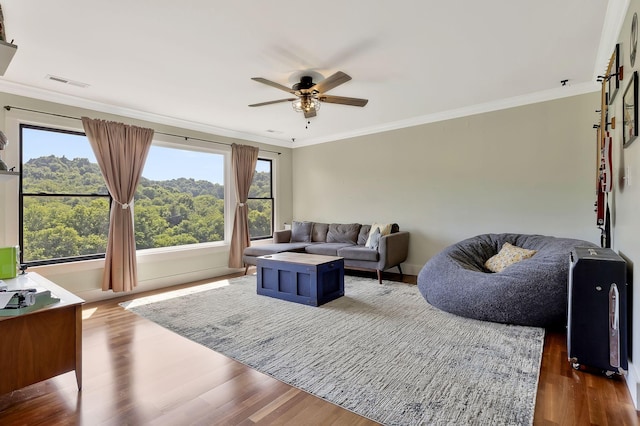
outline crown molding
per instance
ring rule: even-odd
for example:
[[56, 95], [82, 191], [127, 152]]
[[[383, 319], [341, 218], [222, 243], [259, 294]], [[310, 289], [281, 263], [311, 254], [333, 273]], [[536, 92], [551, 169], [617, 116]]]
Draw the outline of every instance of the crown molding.
[[294, 143], [199, 123], [98, 102], [6, 81], [0, 80], [0, 91], [13, 94], [111, 114], [202, 132], [210, 134], [240, 139], [288, 148], [296, 148], [324, 143], [416, 126], [457, 118], [510, 108], [593, 92], [600, 90], [600, 86], [596, 83], [585, 83], [577, 85], [569, 85], [554, 89], [465, 107], [383, 124], [379, 125], [307, 140], [298, 140]]
[[594, 82], [575, 85], [569, 85], [558, 88], [510, 98], [460, 108], [388, 123], [380, 125], [334, 135], [329, 138], [320, 138], [296, 141], [294, 148], [313, 145], [355, 137], [395, 130], [458, 118], [537, 103], [548, 101], [600, 91], [600, 85]]

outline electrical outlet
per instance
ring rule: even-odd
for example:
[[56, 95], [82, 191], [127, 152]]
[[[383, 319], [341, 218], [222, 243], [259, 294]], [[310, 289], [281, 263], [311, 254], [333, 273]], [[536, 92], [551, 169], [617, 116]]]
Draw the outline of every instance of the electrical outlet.
[[630, 167], [628, 166], [626, 166], [624, 170], [625, 173], [624, 174], [625, 186], [630, 187], [631, 185], [631, 178]]

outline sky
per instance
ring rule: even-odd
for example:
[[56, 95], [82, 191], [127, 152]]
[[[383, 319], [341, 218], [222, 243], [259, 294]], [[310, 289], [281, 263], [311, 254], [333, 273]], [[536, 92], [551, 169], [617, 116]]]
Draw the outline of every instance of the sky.
[[[166, 180], [184, 177], [224, 184], [224, 159], [223, 155], [197, 151], [183, 150], [152, 145], [147, 158], [142, 176], [152, 180]], [[86, 136], [35, 129], [24, 127], [23, 132], [23, 163], [32, 158], [53, 155], [60, 157], [65, 156], [70, 159], [79, 158], [88, 158], [91, 162], [96, 163], [95, 157]], [[269, 171], [267, 162], [258, 162], [257, 171]]]

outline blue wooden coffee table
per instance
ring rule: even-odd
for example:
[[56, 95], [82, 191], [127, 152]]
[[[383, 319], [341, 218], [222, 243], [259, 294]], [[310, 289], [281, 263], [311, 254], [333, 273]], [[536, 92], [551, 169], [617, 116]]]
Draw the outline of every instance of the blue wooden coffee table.
[[302, 253], [285, 252], [272, 255], [257, 257], [257, 293], [263, 295], [312, 306], [318, 306], [340, 297], [344, 295], [344, 261], [341, 257], [318, 255]]

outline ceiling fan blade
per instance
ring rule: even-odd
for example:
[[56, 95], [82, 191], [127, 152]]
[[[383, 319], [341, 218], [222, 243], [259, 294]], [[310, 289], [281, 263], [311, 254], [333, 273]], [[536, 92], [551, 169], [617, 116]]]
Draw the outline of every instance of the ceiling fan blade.
[[267, 105], [284, 102], [291, 102], [297, 99], [295, 98], [286, 98], [288, 99], [283, 99], [265, 102], [254, 104], [249, 105], [249, 107], [255, 107]]
[[255, 77], [251, 79], [253, 80], [270, 86], [271, 86], [290, 93], [295, 94], [294, 90], [290, 88], [275, 82], [259, 77]]
[[317, 109], [313, 108], [306, 111], [304, 113], [305, 118], [309, 118], [317, 116], [316, 115], [316, 110]]
[[326, 95], [324, 96], [320, 96], [318, 99], [323, 102], [331, 103], [340, 104], [363, 107], [368, 103], [368, 100], [366, 99], [348, 97], [334, 96]]
[[338, 71], [332, 75], [312, 87], [312, 90], [316, 90], [320, 93], [324, 93], [352, 79], [350, 76], [340, 71]]

